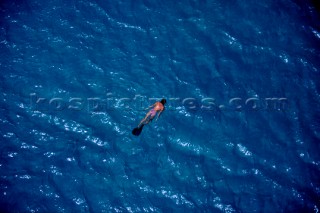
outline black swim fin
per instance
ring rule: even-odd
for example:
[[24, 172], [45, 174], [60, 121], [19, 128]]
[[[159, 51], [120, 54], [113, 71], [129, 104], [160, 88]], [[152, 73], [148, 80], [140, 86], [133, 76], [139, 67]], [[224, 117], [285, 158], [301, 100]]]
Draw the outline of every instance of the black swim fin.
[[143, 124], [139, 127], [137, 127], [132, 130], [132, 134], [136, 136], [139, 136], [142, 131], [144, 124]]

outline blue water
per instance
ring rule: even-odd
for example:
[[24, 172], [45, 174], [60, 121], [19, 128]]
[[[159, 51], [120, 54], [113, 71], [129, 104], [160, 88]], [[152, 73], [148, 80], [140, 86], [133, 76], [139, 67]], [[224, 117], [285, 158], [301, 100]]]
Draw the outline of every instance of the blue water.
[[[0, 111], [1, 158], [0, 163], [0, 212], [319, 212], [320, 204], [320, 139], [320, 89], [319, 78], [320, 33], [319, 8], [316, 1], [277, 0], [243, 1], [236, 0], [142, 1], [115, 1], [89, 0], [73, 1], [3, 0], [0, 4]], [[130, 133], [147, 112], [142, 110], [160, 98], [167, 98], [167, 108], [157, 122], [145, 127], [138, 138]], [[268, 104], [268, 98], [283, 98], [281, 103], [273, 107]]]

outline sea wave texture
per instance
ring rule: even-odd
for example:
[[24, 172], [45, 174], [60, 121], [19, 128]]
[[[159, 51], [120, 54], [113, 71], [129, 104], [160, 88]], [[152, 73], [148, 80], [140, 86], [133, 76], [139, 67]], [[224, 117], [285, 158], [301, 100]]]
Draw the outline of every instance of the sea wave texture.
[[[0, 163], [0, 212], [292, 212], [319, 212], [320, 204], [320, 157], [319, 153], [320, 125], [319, 48], [320, 43], [319, 8], [315, 1], [278, 0], [242, 1], [205, 0], [167, 1], [154, 0], [122, 1], [84, 0], [74, 1], [3, 0], [0, 4], [0, 111], [1, 158]], [[167, 98], [167, 108], [159, 120], [145, 127], [138, 138], [130, 133], [147, 112], [140, 109], [162, 98]], [[285, 98], [285, 105], [281, 108], [267, 108], [266, 98]], [[205, 98], [213, 98], [210, 108], [200, 108], [199, 103]], [[107, 107], [99, 102], [100, 98], [110, 100]], [[189, 107], [197, 102], [197, 108]], [[184, 102], [183, 98], [194, 98]]]

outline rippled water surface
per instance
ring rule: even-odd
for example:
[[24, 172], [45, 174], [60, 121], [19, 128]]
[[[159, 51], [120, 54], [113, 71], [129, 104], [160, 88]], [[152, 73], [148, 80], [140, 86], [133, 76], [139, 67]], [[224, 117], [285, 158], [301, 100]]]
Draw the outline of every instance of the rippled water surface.
[[[238, 0], [132, 1], [78, 0], [74, 1], [2, 0], [0, 4], [0, 132], [1, 136], [0, 151], [0, 212], [318, 212], [320, 207], [320, 157], [319, 153], [320, 125], [319, 47], [320, 43], [319, 7], [312, 1], [278, 0], [242, 1]], [[145, 127], [139, 137], [132, 136], [131, 131], [145, 115], [144, 108], [163, 97], [167, 99], [167, 108], [157, 122]], [[279, 98], [274, 107], [268, 98]]]

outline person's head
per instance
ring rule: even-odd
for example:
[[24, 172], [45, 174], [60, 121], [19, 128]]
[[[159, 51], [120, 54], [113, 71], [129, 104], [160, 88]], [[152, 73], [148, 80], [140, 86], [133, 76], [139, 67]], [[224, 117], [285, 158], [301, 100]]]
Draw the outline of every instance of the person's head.
[[160, 102], [164, 105], [165, 105], [166, 101], [166, 99], [162, 99]]

